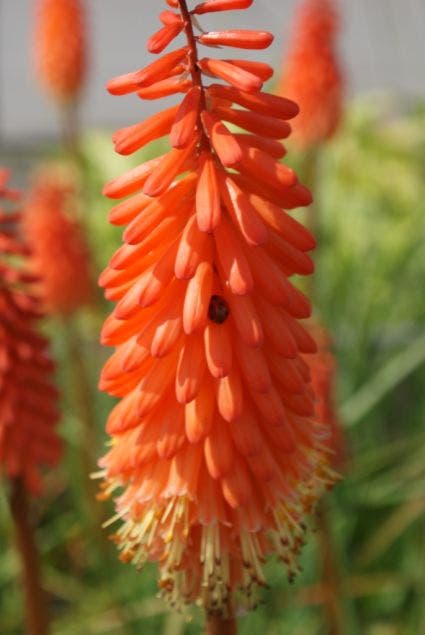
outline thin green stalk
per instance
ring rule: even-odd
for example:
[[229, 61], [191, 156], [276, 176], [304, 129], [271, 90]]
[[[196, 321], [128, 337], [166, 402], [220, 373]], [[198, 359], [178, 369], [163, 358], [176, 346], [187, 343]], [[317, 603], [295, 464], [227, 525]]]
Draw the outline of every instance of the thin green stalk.
[[49, 617], [44, 592], [41, 586], [38, 553], [29, 516], [29, 509], [27, 493], [22, 478], [11, 479], [10, 508], [15, 530], [16, 542], [22, 565], [22, 579], [25, 598], [25, 615], [28, 635], [48, 635], [49, 629]]
[[[344, 635], [345, 631], [343, 602], [340, 591], [341, 584], [335, 552], [331, 524], [326, 505], [323, 500], [319, 508], [318, 521], [318, 541], [320, 552], [323, 585], [326, 586], [327, 593], [323, 605], [323, 612], [327, 627], [327, 635]], [[314, 146], [305, 155], [301, 171], [302, 177], [306, 186], [311, 190], [314, 197], [317, 191], [318, 172], [320, 156], [320, 147]], [[306, 224], [316, 239], [319, 249], [320, 247], [321, 223], [320, 203], [316, 197], [306, 212]], [[309, 276], [307, 291], [314, 306], [316, 296], [316, 287], [314, 276]]]
[[318, 525], [318, 540], [321, 558], [323, 584], [326, 589], [325, 599], [323, 605], [323, 611], [327, 628], [327, 635], [345, 635], [344, 613], [343, 600], [341, 590], [341, 581], [337, 563], [335, 556], [334, 542], [329, 514], [325, 503], [323, 500], [320, 505], [317, 521]]
[[89, 475], [95, 470], [96, 464], [95, 454], [97, 445], [96, 434], [96, 422], [92, 389], [89, 374], [84, 360], [78, 335], [72, 317], [66, 317], [62, 323], [69, 367], [71, 375], [72, 395], [76, 409], [76, 413], [81, 425], [80, 442], [81, 469], [83, 473], [83, 479], [86, 507], [92, 517], [92, 524], [103, 537], [100, 527], [104, 519], [100, 517], [100, 508], [94, 502], [97, 487]]
[[181, 635], [184, 633], [186, 621], [183, 615], [179, 613], [170, 613], [166, 616], [164, 627], [162, 631], [162, 635]]
[[77, 166], [79, 166], [81, 161], [80, 140], [80, 136], [78, 114], [78, 106], [76, 102], [72, 101], [72, 102], [62, 105], [61, 110], [61, 125], [62, 143], [65, 150], [70, 156]]

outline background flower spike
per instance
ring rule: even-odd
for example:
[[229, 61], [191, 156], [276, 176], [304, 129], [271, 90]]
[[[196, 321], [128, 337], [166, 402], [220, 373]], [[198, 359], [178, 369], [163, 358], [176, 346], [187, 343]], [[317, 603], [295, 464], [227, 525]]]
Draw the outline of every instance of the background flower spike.
[[289, 97], [300, 105], [300, 113], [293, 123], [293, 143], [301, 149], [314, 147], [332, 137], [341, 120], [343, 108], [343, 78], [336, 46], [336, 41], [339, 30], [339, 19], [336, 0], [303, 0], [298, 9], [290, 43], [282, 65], [282, 73], [277, 92], [283, 97]]
[[54, 363], [49, 354], [49, 342], [37, 330], [37, 322], [42, 316], [42, 303], [35, 290], [38, 279], [30, 267], [30, 249], [22, 240], [20, 230], [21, 212], [11, 212], [6, 208], [6, 204], [17, 199], [17, 192], [7, 187], [8, 172], [0, 168], [0, 304], [1, 350], [0, 381], [1, 385], [0, 400], [0, 471], [11, 479], [19, 478], [29, 493], [38, 495], [42, 490], [41, 469], [46, 466], [53, 467], [61, 457], [61, 442], [56, 431], [56, 425], [60, 417], [58, 407], [58, 393], [53, 383]]

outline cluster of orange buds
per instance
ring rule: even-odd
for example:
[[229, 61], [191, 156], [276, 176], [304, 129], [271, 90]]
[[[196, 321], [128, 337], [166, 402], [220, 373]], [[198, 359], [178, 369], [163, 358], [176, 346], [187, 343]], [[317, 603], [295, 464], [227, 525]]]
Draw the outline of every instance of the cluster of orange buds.
[[297, 101], [301, 111], [293, 125], [293, 141], [302, 149], [308, 149], [326, 141], [333, 135], [341, 119], [343, 102], [343, 81], [336, 46], [336, 38], [339, 28], [339, 22], [335, 0], [304, 0], [300, 7], [292, 32], [292, 37], [283, 64], [283, 72], [278, 92]]
[[90, 255], [82, 228], [75, 216], [75, 192], [73, 183], [67, 178], [61, 178], [55, 171], [47, 170], [39, 174], [24, 205], [23, 229], [27, 242], [31, 249], [31, 269], [39, 278], [39, 292], [48, 313], [66, 315], [93, 301], [94, 292], [90, 268]]
[[186, 43], [141, 69], [109, 81], [108, 90], [115, 95], [133, 93], [146, 100], [183, 92], [182, 102], [114, 134], [116, 152], [127, 155], [166, 135], [171, 145], [169, 152], [146, 162], [108, 183], [103, 192], [112, 199], [128, 197], [109, 212], [111, 224], [126, 225], [124, 241], [99, 279], [107, 298], [117, 303], [103, 328], [102, 343], [117, 348], [103, 369], [100, 387], [120, 400], [109, 416], [106, 429], [112, 437], [111, 448], [100, 463], [103, 478], [101, 499], [120, 488], [115, 519], [124, 521], [114, 536], [124, 559], [140, 567], [148, 559], [159, 562], [160, 587], [172, 605], [197, 601], [210, 612], [226, 612], [237, 591], [248, 607], [256, 604], [256, 588], [265, 584], [263, 561], [273, 552], [286, 564], [290, 579], [298, 572], [297, 556], [304, 539], [304, 516], [333, 479], [324, 442], [328, 427], [314, 419], [315, 398], [303, 354], [314, 353], [317, 346], [299, 320], [310, 316], [310, 301], [289, 281], [292, 274], [311, 275], [314, 265], [308, 253], [316, 245], [312, 236], [287, 210], [311, 203], [311, 195], [290, 168], [280, 162], [286, 151], [280, 140], [290, 134], [289, 120], [299, 112], [296, 103], [261, 91], [273, 71], [267, 64], [243, 59], [220, 59], [198, 56], [199, 47], [265, 48], [273, 41], [270, 32], [235, 30], [196, 33], [198, 16], [219, 11], [249, 8], [253, 0], [207, 0], [189, 10], [186, 0], [166, 0], [170, 8], [159, 14], [163, 27], [148, 40], [149, 51], [159, 53], [182, 33]]
[[0, 372], [0, 469], [10, 478], [21, 478], [28, 490], [35, 494], [41, 489], [40, 470], [41, 466], [52, 466], [60, 459], [61, 445], [55, 429], [59, 416], [57, 405], [57, 391], [52, 382], [54, 365], [48, 354], [48, 341], [35, 330], [35, 324], [40, 315], [38, 298], [30, 291], [35, 278], [25, 267], [29, 251], [18, 236], [21, 212], [6, 210], [7, 202], [16, 200], [19, 196], [17, 192], [7, 188], [8, 172], [1, 168], [0, 174]]
[[84, 12], [81, 0], [36, 0], [36, 15], [34, 39], [34, 59], [36, 75], [40, 83], [47, 92], [60, 103], [66, 103], [76, 99], [83, 85], [86, 63], [85, 23]]

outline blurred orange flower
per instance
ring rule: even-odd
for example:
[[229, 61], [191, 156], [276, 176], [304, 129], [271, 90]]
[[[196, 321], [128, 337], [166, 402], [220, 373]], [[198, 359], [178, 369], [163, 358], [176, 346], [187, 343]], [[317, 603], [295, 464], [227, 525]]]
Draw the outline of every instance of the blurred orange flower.
[[77, 220], [68, 213], [74, 202], [74, 193], [72, 184], [60, 179], [53, 173], [46, 172], [39, 175], [24, 205], [23, 228], [31, 253], [32, 270], [39, 276], [40, 294], [44, 300], [47, 312], [68, 315], [93, 299], [93, 287], [90, 272], [90, 261], [88, 247], [81, 227]]
[[283, 74], [281, 78], [278, 93], [294, 99], [300, 107], [300, 113], [293, 123], [293, 141], [301, 148], [307, 148], [321, 143], [333, 135], [341, 119], [343, 98], [343, 80], [335, 42], [339, 26], [335, 0], [303, 0], [298, 12], [287, 54], [283, 63]]
[[[208, 611], [226, 611], [229, 598], [240, 588], [246, 605], [256, 604], [255, 588], [266, 583], [262, 565], [267, 554], [274, 553], [286, 564], [291, 580], [298, 568], [296, 558], [304, 539], [304, 516], [333, 478], [323, 441], [327, 426], [314, 419], [314, 395], [304, 354], [315, 351], [315, 343], [298, 320], [310, 316], [310, 302], [288, 279], [294, 274], [311, 275], [314, 265], [308, 253], [316, 245], [310, 233], [282, 207], [290, 209], [311, 203], [310, 192], [299, 183], [294, 172], [278, 160], [286, 153], [280, 140], [291, 132], [287, 121], [299, 112], [295, 103], [260, 91], [272, 71], [268, 65], [244, 60], [198, 59], [198, 48], [185, 0], [168, 5], [181, 10], [161, 12], [160, 20], [174, 29], [162, 29], [148, 41], [158, 51], [184, 28], [187, 45], [166, 54], [143, 69], [113, 79], [107, 86], [111, 94], [137, 93], [142, 99], [183, 92], [183, 102], [115, 133], [113, 139], [118, 153], [131, 154], [156, 138], [168, 136], [172, 150], [127, 172], [106, 185], [104, 194], [115, 199], [129, 196], [110, 211], [110, 222], [126, 226], [124, 241], [99, 279], [107, 298], [117, 303], [102, 332], [102, 342], [117, 348], [103, 369], [100, 388], [121, 399], [110, 414], [106, 429], [112, 437], [111, 448], [100, 463], [104, 479], [101, 497], [107, 497], [118, 488], [117, 517], [124, 521], [114, 536], [124, 560], [140, 566], [148, 559], [160, 563], [160, 587], [172, 605], [198, 600]], [[222, 45], [249, 49], [266, 48], [273, 36], [263, 31], [230, 30], [202, 34], [197, 41], [207, 46]], [[208, 0], [196, 6], [191, 15], [250, 6], [246, 0]], [[223, 79], [227, 84], [204, 85], [205, 75]], [[232, 133], [223, 121], [236, 124], [248, 134]]]
[[17, 199], [17, 193], [6, 187], [8, 172], [2, 169], [0, 173], [0, 370], [0, 467], [9, 478], [20, 477], [31, 492], [35, 494], [41, 490], [40, 467], [53, 466], [60, 458], [61, 444], [55, 429], [59, 416], [57, 405], [58, 393], [52, 382], [54, 365], [49, 356], [47, 340], [37, 333], [35, 326], [40, 315], [38, 298], [31, 291], [34, 276], [25, 269], [29, 251], [18, 236], [19, 213], [6, 211], [5, 202]]
[[36, 9], [33, 51], [36, 74], [41, 85], [53, 98], [62, 103], [76, 99], [82, 87], [86, 64], [85, 17], [81, 0], [36, 0]]

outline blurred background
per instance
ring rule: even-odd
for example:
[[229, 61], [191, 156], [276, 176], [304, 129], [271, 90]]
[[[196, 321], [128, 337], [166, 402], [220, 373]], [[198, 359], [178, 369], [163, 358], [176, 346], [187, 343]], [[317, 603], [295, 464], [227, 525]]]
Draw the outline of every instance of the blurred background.
[[[423, 0], [341, 0], [337, 50], [344, 77], [343, 115], [336, 133], [315, 152], [316, 223], [320, 240], [315, 259], [317, 269], [314, 290], [316, 313], [331, 335], [336, 366], [333, 411], [343, 437], [343, 459], [338, 467], [344, 478], [322, 504], [318, 516], [310, 521], [309, 539], [301, 557], [303, 572], [291, 586], [280, 563], [266, 565], [272, 589], [265, 591], [261, 608], [240, 620], [241, 635], [421, 635], [425, 633], [425, 237], [425, 6]], [[61, 436], [65, 439], [65, 457], [60, 466], [46, 475], [44, 496], [33, 502], [44, 582], [50, 600], [53, 635], [130, 635], [143, 634], [190, 635], [200, 632], [201, 616], [195, 609], [188, 615], [171, 614], [156, 595], [155, 568], [148, 566], [142, 574], [117, 560], [115, 549], [96, 529], [100, 517], [108, 517], [112, 506], [92, 504], [80, 455], [87, 433], [81, 412], [91, 421], [91, 447], [85, 463], [94, 471], [105, 440], [104, 423], [112, 402], [96, 390], [98, 373], [109, 352], [97, 346], [98, 331], [110, 308], [98, 292], [90, 307], [80, 308], [64, 326], [62, 318], [52, 317], [42, 327], [52, 340], [62, 398]], [[33, 76], [31, 57], [34, 3], [29, 0], [0, 0], [0, 164], [13, 168], [15, 185], [27, 188], [39, 162], [55, 162], [77, 171], [78, 213], [89, 243], [94, 280], [121, 241], [121, 231], [107, 223], [108, 202], [100, 194], [104, 182], [159, 151], [156, 145], [130, 158], [114, 155], [110, 139], [112, 130], [140, 120], [159, 106], [154, 102], [140, 102], [132, 96], [118, 98], [108, 95], [103, 86], [110, 77], [144, 66], [150, 60], [143, 43], [159, 25], [151, 3], [134, 0], [87, 1], [87, 75], [81, 98], [81, 123], [78, 154], [61, 144], [59, 112], [39, 88]], [[277, 90], [298, 1], [258, 0], [250, 11], [203, 17], [202, 24], [246, 28], [265, 28], [277, 34], [271, 49], [252, 56], [274, 65], [277, 72], [268, 89]], [[0, 634], [23, 634], [18, 557], [13, 548], [6, 490], [0, 492], [0, 539], [3, 546], [0, 568]], [[292, 147], [286, 161], [308, 176], [310, 154]], [[83, 371], [86, 391], [74, 378]]]
[[[357, 96], [367, 91], [390, 90], [411, 97], [424, 92], [423, 54], [424, 50], [425, 8], [422, 0], [355, 0], [341, 0], [340, 4], [343, 15], [344, 33], [339, 44], [346, 71], [349, 96]], [[101, 0], [86, 0], [90, 31], [90, 60], [89, 77], [82, 101], [83, 123], [90, 126], [120, 126], [124, 118], [128, 121], [136, 120], [140, 113], [137, 103], [129, 96], [118, 101], [105, 93], [104, 86], [109, 77], [146, 65], [149, 56], [143, 45], [147, 38], [156, 28], [157, 18], [147, 5], [139, 0]], [[22, 139], [55, 134], [55, 118], [33, 80], [31, 69], [31, 25], [34, 14], [34, 2], [30, 0], [0, 0], [0, 117], [2, 138]], [[260, 0], [249, 11], [238, 12], [237, 19], [239, 28], [255, 28], [260, 26], [275, 33], [275, 41], [267, 51], [258, 51], [256, 57], [278, 65], [287, 46], [291, 19], [298, 0]], [[204, 16], [203, 23], [219, 27], [232, 24], [232, 13]], [[148, 103], [144, 105], [144, 112], [156, 106]], [[31, 117], [28, 116], [27, 104], [31, 103]]]

